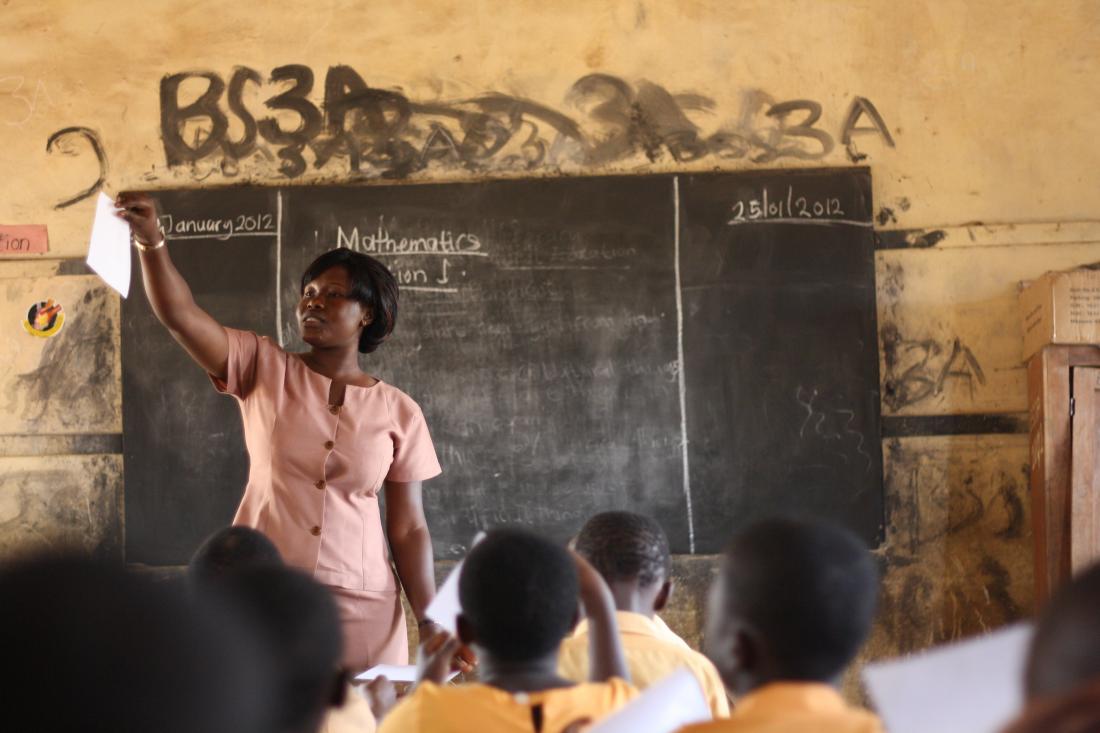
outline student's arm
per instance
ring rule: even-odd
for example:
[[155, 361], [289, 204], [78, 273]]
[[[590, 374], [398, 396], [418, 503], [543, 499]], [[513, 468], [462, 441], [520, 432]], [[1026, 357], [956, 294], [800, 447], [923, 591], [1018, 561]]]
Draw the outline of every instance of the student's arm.
[[[189, 287], [172, 262], [165, 245], [148, 251], [138, 251], [146, 294], [156, 316], [195, 361], [210, 374], [222, 380], [227, 379], [229, 346], [227, 336], [223, 327], [196, 304]], [[131, 231], [139, 242], [154, 244], [160, 240], [155, 201], [146, 193], [122, 193], [116, 201], [116, 206], [122, 210], [118, 215], [130, 225]]]
[[615, 677], [628, 681], [630, 677], [622, 647], [616, 617], [614, 600], [610, 590], [598, 571], [574, 551], [573, 556], [577, 566], [581, 600], [589, 625], [590, 682], [603, 682]]

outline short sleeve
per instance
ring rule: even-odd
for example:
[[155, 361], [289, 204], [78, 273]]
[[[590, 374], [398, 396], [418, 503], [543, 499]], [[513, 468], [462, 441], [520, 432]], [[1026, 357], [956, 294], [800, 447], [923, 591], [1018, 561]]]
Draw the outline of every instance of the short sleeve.
[[431, 439], [426, 421], [420, 408], [413, 400], [399, 391], [391, 400], [390, 408], [394, 424], [394, 457], [385, 480], [399, 482], [423, 481], [439, 475], [442, 471]]
[[438, 706], [431, 704], [437, 701], [438, 695], [437, 688], [433, 683], [425, 681], [420, 684], [409, 694], [399, 700], [396, 705], [378, 724], [378, 733], [400, 733], [426, 731], [430, 731], [435, 728], [428, 723], [434, 722], [432, 718], [431, 709]]
[[227, 377], [224, 381], [211, 374], [208, 375], [217, 391], [224, 394], [229, 394], [243, 400], [251, 391], [256, 382], [257, 363], [260, 347], [260, 337], [252, 332], [228, 328], [224, 328], [227, 336], [228, 348]]

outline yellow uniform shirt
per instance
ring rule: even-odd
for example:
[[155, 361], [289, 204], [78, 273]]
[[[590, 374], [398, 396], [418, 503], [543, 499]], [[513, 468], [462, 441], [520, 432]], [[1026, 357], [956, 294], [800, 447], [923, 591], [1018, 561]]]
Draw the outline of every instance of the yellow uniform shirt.
[[346, 691], [344, 704], [340, 707], [332, 710], [327, 714], [319, 733], [376, 733], [376, 722], [369, 704], [361, 692], [349, 684]]
[[877, 717], [865, 710], [849, 706], [835, 689], [825, 684], [811, 683], [781, 682], [766, 685], [740, 699], [728, 719], [695, 725], [681, 729], [680, 733], [802, 733], [806, 731], [817, 733], [883, 733], [883, 728]]
[[[616, 611], [624, 653], [633, 684], [639, 689], [644, 689], [666, 677], [680, 667], [687, 667], [698, 680], [714, 717], [726, 717], [729, 713], [729, 705], [725, 690], [716, 668], [706, 657], [691, 648], [663, 624], [639, 614], [622, 611]], [[572, 635], [563, 641], [559, 656], [559, 672], [563, 677], [579, 682], [587, 680], [589, 675], [588, 632], [587, 620], [582, 620]]]
[[396, 705], [380, 724], [379, 733], [467, 733], [474, 730], [480, 733], [560, 733], [573, 723], [587, 719], [594, 722], [613, 712], [637, 695], [636, 689], [622, 680], [614, 679], [606, 683], [590, 683], [531, 693], [512, 693], [480, 683], [446, 686], [423, 683], [412, 693]]

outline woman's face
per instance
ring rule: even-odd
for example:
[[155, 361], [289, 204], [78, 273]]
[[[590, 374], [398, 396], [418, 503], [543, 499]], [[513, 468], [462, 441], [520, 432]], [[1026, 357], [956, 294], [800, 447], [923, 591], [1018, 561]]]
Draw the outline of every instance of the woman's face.
[[361, 329], [371, 322], [371, 315], [364, 305], [350, 296], [352, 283], [346, 269], [341, 266], [335, 266], [323, 272], [316, 278], [306, 284], [297, 308], [297, 316], [301, 337], [309, 345], [316, 348], [329, 348], [351, 344], [357, 347]]

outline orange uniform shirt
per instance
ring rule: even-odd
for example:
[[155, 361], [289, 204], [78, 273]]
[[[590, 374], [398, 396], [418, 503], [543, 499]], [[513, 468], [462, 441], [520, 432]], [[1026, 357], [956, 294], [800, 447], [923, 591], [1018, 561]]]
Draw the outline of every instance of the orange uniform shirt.
[[468, 684], [453, 686], [440, 686], [423, 682], [416, 690], [403, 700], [380, 722], [379, 733], [501, 733], [560, 733], [573, 723], [585, 720], [595, 722], [616, 710], [638, 694], [636, 689], [622, 680], [615, 679], [605, 683], [590, 683], [531, 693], [512, 693], [484, 684]]
[[[689, 647], [663, 625], [643, 615], [624, 611], [616, 611], [622, 644], [632, 682], [638, 689], [643, 690], [666, 677], [680, 667], [687, 667], [697, 679], [714, 716], [723, 718], [729, 714], [729, 705], [724, 686], [714, 665], [703, 655]], [[588, 620], [582, 620], [572, 635], [563, 641], [559, 655], [559, 672], [563, 677], [578, 682], [586, 681], [589, 675], [588, 632]]]
[[678, 733], [802, 733], [809, 731], [816, 733], [884, 733], [878, 718], [868, 711], [848, 705], [833, 687], [818, 683], [779, 682], [767, 685], [754, 691], [737, 702], [729, 718], [686, 727]]
[[346, 691], [345, 702], [341, 707], [329, 711], [323, 723], [319, 733], [376, 733], [376, 722], [369, 704], [361, 692], [349, 684]]

